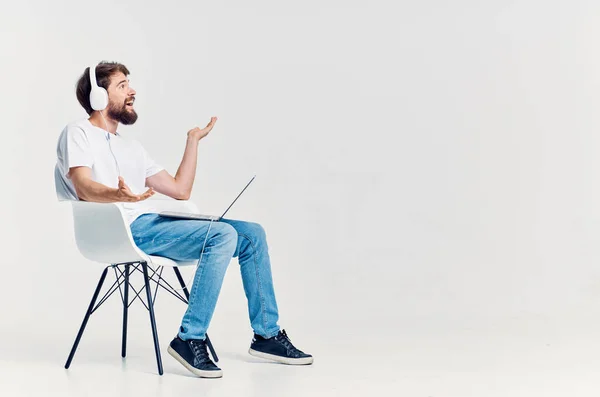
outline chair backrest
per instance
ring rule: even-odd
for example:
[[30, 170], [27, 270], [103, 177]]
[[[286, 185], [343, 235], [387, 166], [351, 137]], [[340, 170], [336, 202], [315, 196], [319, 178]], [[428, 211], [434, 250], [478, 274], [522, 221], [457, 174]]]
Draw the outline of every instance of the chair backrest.
[[62, 177], [60, 167], [56, 163], [54, 170], [55, 189], [57, 197], [59, 201], [72, 200], [77, 200], [77, 195], [74, 189], [74, 187], [67, 184]]

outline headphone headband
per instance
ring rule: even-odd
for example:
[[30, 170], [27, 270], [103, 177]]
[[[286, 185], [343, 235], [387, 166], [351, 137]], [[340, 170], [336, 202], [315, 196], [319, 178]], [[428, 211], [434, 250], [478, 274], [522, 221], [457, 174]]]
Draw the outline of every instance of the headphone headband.
[[95, 70], [96, 67], [89, 66], [89, 75], [90, 81], [92, 88], [97, 85], [96, 75]]

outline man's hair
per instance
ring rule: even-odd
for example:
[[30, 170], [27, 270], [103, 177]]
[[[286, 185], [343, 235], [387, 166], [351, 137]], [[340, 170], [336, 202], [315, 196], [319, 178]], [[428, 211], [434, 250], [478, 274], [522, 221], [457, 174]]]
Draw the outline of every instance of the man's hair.
[[[96, 78], [98, 85], [106, 89], [108, 89], [110, 82], [110, 77], [115, 73], [120, 72], [127, 76], [130, 74], [126, 66], [117, 62], [113, 62], [101, 61], [96, 68]], [[91, 85], [89, 73], [89, 66], [80, 77], [76, 86], [76, 95], [79, 102], [89, 115], [94, 111], [91, 106], [89, 97], [91, 90]]]

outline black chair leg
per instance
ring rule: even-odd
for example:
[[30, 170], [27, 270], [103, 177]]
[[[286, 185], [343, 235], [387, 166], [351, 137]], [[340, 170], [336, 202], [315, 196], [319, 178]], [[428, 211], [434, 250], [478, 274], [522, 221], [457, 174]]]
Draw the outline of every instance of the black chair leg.
[[123, 311], [123, 319], [122, 342], [122, 348], [121, 355], [123, 358], [126, 357], [127, 333], [128, 315], [128, 308], [129, 276], [129, 271], [130, 265], [126, 263], [125, 268], [124, 280]]
[[188, 301], [189, 303], [189, 292], [187, 288], [179, 270], [177, 267], [173, 267], [173, 269], [180, 284]]
[[163, 376], [163, 369], [160, 350], [158, 337], [155, 319], [154, 310], [154, 304], [152, 300], [152, 294], [151, 292], [148, 274], [148, 266], [146, 262], [142, 262], [143, 271], [147, 298], [153, 337], [158, 369], [159, 374]]
[[104, 282], [108, 270], [107, 266], [102, 273], [100, 279], [86, 313], [83, 321], [73, 345], [66, 363], [64, 368], [68, 369], [70, 366], [75, 353], [90, 316], [95, 304], [97, 298]]
[[[173, 267], [173, 269], [180, 284], [189, 303], [189, 292], [187, 288], [179, 270], [177, 267]], [[206, 342], [208, 347], [215, 362], [219, 362], [219, 359], [215, 351], [208, 335], [207, 333], [206, 336]]]
[[219, 359], [214, 349], [211, 341], [207, 333], [206, 334], [206, 342], [209, 349], [213, 357], [215, 362], [219, 362]]

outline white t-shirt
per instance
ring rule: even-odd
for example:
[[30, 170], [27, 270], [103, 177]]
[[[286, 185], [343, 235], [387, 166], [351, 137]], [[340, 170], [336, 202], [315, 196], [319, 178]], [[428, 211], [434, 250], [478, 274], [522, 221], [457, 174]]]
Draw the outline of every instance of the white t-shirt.
[[[71, 167], [86, 166], [92, 170], [92, 179], [97, 182], [113, 188], [118, 188], [118, 175], [122, 176], [125, 182], [134, 194], [140, 194], [147, 190], [145, 179], [159, 172], [164, 169], [155, 163], [138, 141], [126, 138], [119, 134], [112, 134], [91, 124], [87, 118], [69, 124], [64, 128], [59, 138], [57, 148], [57, 163], [55, 168], [56, 190], [59, 200], [79, 200], [72, 182], [67, 175]], [[146, 200], [141, 202], [131, 203], [120, 203], [125, 210], [130, 224], [141, 214], [159, 212], [153, 207], [152, 201]]]

